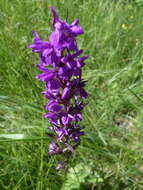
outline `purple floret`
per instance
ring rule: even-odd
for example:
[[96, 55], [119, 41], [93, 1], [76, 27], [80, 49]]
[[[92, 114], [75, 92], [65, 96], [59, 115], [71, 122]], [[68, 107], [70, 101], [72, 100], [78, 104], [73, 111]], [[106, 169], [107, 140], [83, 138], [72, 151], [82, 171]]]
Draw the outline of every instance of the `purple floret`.
[[[49, 37], [49, 41], [43, 41], [40, 37], [37, 32], [33, 32], [34, 38], [34, 43], [28, 46], [28, 48], [32, 48], [32, 51], [39, 54], [40, 58], [40, 62], [37, 66], [42, 73], [35, 77], [45, 83], [45, 89], [43, 93], [48, 102], [45, 108], [48, 112], [43, 116], [48, 119], [51, 125], [49, 128], [52, 133], [54, 133], [54, 139], [49, 145], [49, 155], [61, 154], [65, 154], [67, 152], [73, 152], [75, 148], [79, 145], [80, 140], [80, 136], [85, 135], [78, 123], [82, 120], [82, 111], [86, 105], [84, 102], [88, 95], [84, 88], [86, 83], [82, 78], [82, 68], [85, 64], [84, 62], [89, 56], [81, 56], [84, 50], [79, 50], [77, 45], [76, 38], [79, 35], [83, 34], [83, 30], [79, 24], [79, 20], [77, 18], [71, 25], [65, 21], [61, 20], [53, 7], [51, 7], [51, 11], [53, 15], [53, 31]], [[62, 167], [61, 162], [57, 167], [58, 169]]]

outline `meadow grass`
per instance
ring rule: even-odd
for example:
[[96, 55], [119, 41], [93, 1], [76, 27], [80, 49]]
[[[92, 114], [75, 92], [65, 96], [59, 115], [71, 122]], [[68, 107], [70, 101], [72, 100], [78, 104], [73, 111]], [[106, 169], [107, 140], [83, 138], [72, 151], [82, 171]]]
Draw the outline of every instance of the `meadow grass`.
[[[75, 1], [65, 0], [1, 0], [0, 5], [0, 80], [0, 190], [95, 190], [143, 190], [143, 86], [143, 6], [143, 1], [123, 0], [73, 0]], [[49, 9], [51, 5], [55, 6], [60, 16], [64, 18], [68, 15], [69, 23], [78, 17], [86, 34], [78, 38], [79, 47], [85, 49], [85, 55], [90, 55], [83, 72], [84, 79], [88, 80], [86, 88], [89, 94], [89, 103], [84, 112], [83, 120], [81, 124], [85, 127], [85, 135], [82, 139], [81, 144], [76, 151], [71, 160], [67, 176], [61, 171], [55, 171], [55, 165], [57, 160], [62, 158], [49, 156], [47, 149], [50, 138], [46, 135], [48, 123], [43, 117], [45, 100], [41, 94], [43, 86], [35, 77], [39, 72], [35, 66], [39, 61], [38, 56], [32, 54], [30, 50], [25, 47], [33, 41], [32, 31], [37, 30], [43, 39], [47, 40], [51, 31], [51, 15]], [[17, 134], [17, 136], [9, 136], [13, 134]], [[3, 135], [9, 135], [6, 139]]]

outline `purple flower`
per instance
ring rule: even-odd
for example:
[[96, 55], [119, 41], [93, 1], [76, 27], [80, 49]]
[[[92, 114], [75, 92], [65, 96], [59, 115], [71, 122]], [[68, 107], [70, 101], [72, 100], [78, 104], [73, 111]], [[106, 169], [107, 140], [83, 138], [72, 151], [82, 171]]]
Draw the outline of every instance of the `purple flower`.
[[56, 129], [58, 136], [58, 140], [61, 141], [62, 141], [64, 137], [68, 135], [68, 133], [66, 129], [62, 128], [58, 128]]
[[36, 53], [41, 53], [46, 49], [48, 49], [52, 47], [50, 43], [48, 42], [42, 41], [39, 36], [37, 32], [34, 31], [33, 34], [35, 38], [34, 39], [34, 43], [28, 46], [28, 48], [32, 48], [32, 51]]
[[44, 81], [48, 82], [48, 81], [53, 79], [55, 76], [55, 71], [53, 70], [44, 69], [42, 74], [41, 74], [35, 77], [38, 79], [42, 81]]
[[57, 144], [53, 141], [49, 144], [49, 153], [50, 155], [61, 154], [61, 151]]
[[62, 97], [60, 98], [64, 99], [68, 99], [70, 97], [71, 93], [71, 87], [70, 83], [67, 83], [66, 87], [63, 89], [62, 93]]
[[[43, 41], [40, 37], [37, 32], [33, 32], [34, 38], [34, 43], [27, 47], [32, 48], [32, 51], [39, 54], [40, 58], [40, 63], [36, 66], [42, 73], [35, 77], [45, 83], [45, 89], [42, 93], [45, 97], [45, 98], [49, 100], [45, 108], [48, 112], [43, 116], [48, 119], [51, 125], [49, 128], [53, 135], [54, 133], [54, 139], [49, 145], [49, 154], [52, 155], [61, 154], [66, 155], [66, 152], [74, 152], [74, 150], [80, 143], [80, 138], [84, 133], [81, 128], [78, 124], [82, 119], [82, 112], [86, 104], [83, 102], [87, 97], [88, 95], [84, 88], [86, 83], [82, 78], [82, 68], [85, 64], [85, 60], [89, 57], [87, 56], [81, 56], [84, 50], [79, 50], [77, 45], [76, 36], [83, 34], [83, 30], [79, 24], [79, 20], [77, 18], [71, 25], [66, 21], [61, 20], [53, 7], [51, 7], [51, 11], [53, 15], [53, 31], [50, 36], [48, 41]], [[58, 169], [62, 168], [64, 164], [63, 165], [60, 161], [57, 166], [57, 170]]]
[[73, 120], [73, 116], [67, 113], [66, 115], [65, 115], [61, 118], [62, 122], [62, 123], [64, 126], [68, 126]]
[[79, 129], [75, 130], [72, 131], [70, 136], [72, 137], [75, 142], [78, 142], [80, 138], [80, 136], [84, 135], [84, 133], [85, 132], [81, 131], [80, 127]]
[[83, 29], [80, 27], [78, 19], [75, 20], [72, 24], [68, 24], [66, 21], [62, 21], [58, 16], [53, 6], [51, 9], [51, 10], [53, 14], [53, 26], [54, 30], [51, 35], [50, 38], [50, 42], [54, 47], [57, 51], [60, 51], [64, 49], [64, 48], [68, 48], [69, 50], [76, 51], [78, 50], [76, 41], [75, 37], [81, 34], [83, 34]]
[[62, 110], [62, 106], [59, 105], [58, 102], [55, 101], [55, 100], [51, 100], [53, 101], [50, 101], [48, 105], [46, 106], [46, 110], [47, 109], [52, 112], [58, 112]]
[[63, 166], [62, 162], [59, 161], [56, 168], [58, 170], [63, 168]]

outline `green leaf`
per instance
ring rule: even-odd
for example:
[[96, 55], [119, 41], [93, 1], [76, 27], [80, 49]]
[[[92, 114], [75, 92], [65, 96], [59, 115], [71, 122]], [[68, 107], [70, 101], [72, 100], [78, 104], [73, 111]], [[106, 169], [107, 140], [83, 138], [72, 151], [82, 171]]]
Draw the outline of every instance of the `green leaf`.
[[39, 137], [31, 136], [27, 136], [24, 134], [0, 134], [0, 142], [6, 142], [21, 141], [26, 141], [41, 140], [47, 140], [50, 138], [46, 137]]

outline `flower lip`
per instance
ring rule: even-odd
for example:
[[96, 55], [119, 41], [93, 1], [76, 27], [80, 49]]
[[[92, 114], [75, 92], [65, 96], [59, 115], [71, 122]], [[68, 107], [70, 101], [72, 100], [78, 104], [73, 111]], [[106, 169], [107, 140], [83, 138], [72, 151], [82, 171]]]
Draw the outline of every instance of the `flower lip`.
[[58, 112], [62, 110], [62, 106], [58, 105], [60, 104], [54, 100], [50, 101], [49, 103], [45, 108], [52, 112]]
[[63, 168], [63, 166], [62, 162], [59, 161], [56, 167], [57, 171], [58, 170]]
[[51, 155], [60, 154], [61, 152], [61, 151], [58, 145], [53, 141], [49, 144], [49, 154]]

